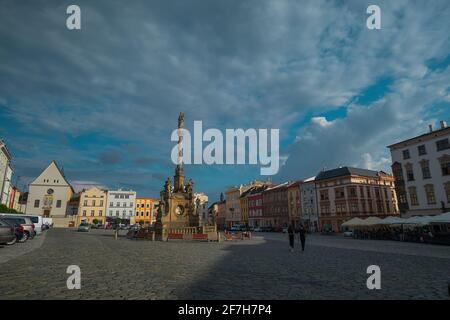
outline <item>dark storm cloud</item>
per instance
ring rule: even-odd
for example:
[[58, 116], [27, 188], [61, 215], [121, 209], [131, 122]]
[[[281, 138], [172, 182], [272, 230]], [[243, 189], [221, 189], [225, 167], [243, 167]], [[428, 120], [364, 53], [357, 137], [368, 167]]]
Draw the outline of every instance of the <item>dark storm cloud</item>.
[[116, 150], [108, 150], [110, 151], [106, 151], [100, 154], [99, 158], [99, 162], [102, 164], [107, 165], [112, 165], [120, 163], [122, 159], [122, 155], [120, 151]]
[[141, 157], [133, 160], [134, 164], [140, 166], [147, 166], [151, 164], [158, 163], [156, 162], [160, 161], [162, 160], [156, 157]]

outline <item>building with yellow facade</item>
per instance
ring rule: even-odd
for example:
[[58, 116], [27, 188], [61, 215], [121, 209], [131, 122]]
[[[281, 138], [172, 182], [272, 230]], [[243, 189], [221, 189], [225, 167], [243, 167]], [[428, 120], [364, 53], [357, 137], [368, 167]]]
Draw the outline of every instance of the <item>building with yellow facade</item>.
[[77, 226], [82, 222], [86, 222], [90, 224], [94, 223], [96, 219], [100, 225], [106, 223], [106, 207], [107, 191], [96, 187], [93, 187], [87, 190], [83, 190], [80, 195], [78, 214], [77, 221]]
[[135, 223], [141, 224], [141, 220], [144, 224], [151, 224], [155, 221], [154, 212], [155, 203], [155, 199], [146, 197], [137, 197], [136, 199], [136, 203], [135, 214], [130, 221], [132, 224]]

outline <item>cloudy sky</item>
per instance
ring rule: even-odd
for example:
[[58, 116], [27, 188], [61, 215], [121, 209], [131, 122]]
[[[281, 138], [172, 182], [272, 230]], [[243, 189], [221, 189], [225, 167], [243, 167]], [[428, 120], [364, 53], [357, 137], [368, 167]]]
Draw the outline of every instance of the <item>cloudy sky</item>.
[[[426, 131], [428, 124], [450, 119], [450, 1], [364, 1], [200, 0], [166, 1], [81, 1], [0, 0], [0, 135], [6, 142], [14, 157], [13, 164], [20, 186], [29, 182], [53, 159], [57, 161], [75, 187], [95, 185], [136, 189], [141, 196], [158, 196], [165, 179], [175, 173], [169, 155], [173, 145], [169, 137], [177, 122], [177, 114], [183, 110], [187, 128], [192, 128], [194, 120], [202, 120], [204, 128], [280, 128], [280, 155], [284, 164], [272, 181], [311, 177], [323, 168], [349, 165], [373, 169], [390, 170], [390, 156], [387, 145]], [[192, 165], [186, 167], [186, 175], [194, 178], [196, 190], [206, 192], [214, 201], [225, 187], [261, 177], [259, 165], [212, 166]], [[81, 7], [81, 31], [71, 31], [66, 28], [66, 7], [74, 3]], [[377, 4], [381, 8], [382, 30], [368, 30], [366, 26], [368, 4]]]

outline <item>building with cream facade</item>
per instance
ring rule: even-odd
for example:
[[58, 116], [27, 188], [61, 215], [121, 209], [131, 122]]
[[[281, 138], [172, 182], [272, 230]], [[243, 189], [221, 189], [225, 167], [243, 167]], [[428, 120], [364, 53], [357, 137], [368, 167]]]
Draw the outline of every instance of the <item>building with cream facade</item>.
[[229, 188], [225, 193], [225, 199], [226, 209], [225, 222], [227, 229], [237, 224], [241, 224], [243, 221], [241, 214], [241, 203], [240, 198], [242, 194], [251, 188], [255, 186], [261, 186], [269, 183], [270, 182], [258, 181], [252, 181], [251, 183], [243, 185], [243, 184]]
[[4, 141], [0, 139], [0, 203], [7, 205], [8, 194], [9, 192], [9, 187], [12, 177], [12, 170], [10, 165], [11, 161], [11, 155]]
[[89, 188], [91, 189], [84, 190], [80, 193], [79, 204], [77, 219], [77, 226], [82, 222], [86, 222], [90, 224], [96, 223], [101, 224], [106, 224], [106, 211], [107, 191], [96, 187]]
[[74, 190], [65, 177], [64, 173], [59, 168], [55, 161], [52, 161], [43, 171], [38, 177], [29, 184], [29, 189], [26, 208], [26, 213], [29, 214], [39, 215], [52, 218], [55, 227], [67, 227], [72, 219], [71, 214], [67, 211], [68, 207], [68, 203], [74, 194]]
[[444, 121], [441, 121], [439, 129], [434, 130], [430, 124], [429, 132], [388, 146], [390, 150], [392, 159], [392, 168], [396, 182], [396, 189], [402, 211], [402, 215], [407, 217], [419, 215], [434, 215], [450, 211], [450, 129]]

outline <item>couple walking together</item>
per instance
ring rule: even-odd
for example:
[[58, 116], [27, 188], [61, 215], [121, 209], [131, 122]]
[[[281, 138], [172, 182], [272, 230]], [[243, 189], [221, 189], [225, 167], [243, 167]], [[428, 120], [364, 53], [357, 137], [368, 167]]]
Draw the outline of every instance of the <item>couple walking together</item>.
[[[306, 237], [305, 239], [306, 234], [306, 230], [302, 223], [299, 227], [299, 228], [297, 231], [299, 235], [300, 243], [301, 241], [302, 252], [304, 252], [305, 246]], [[290, 252], [293, 252], [294, 250], [294, 243], [295, 233], [296, 231], [292, 225], [291, 223], [288, 228], [289, 243], [290, 247]]]

